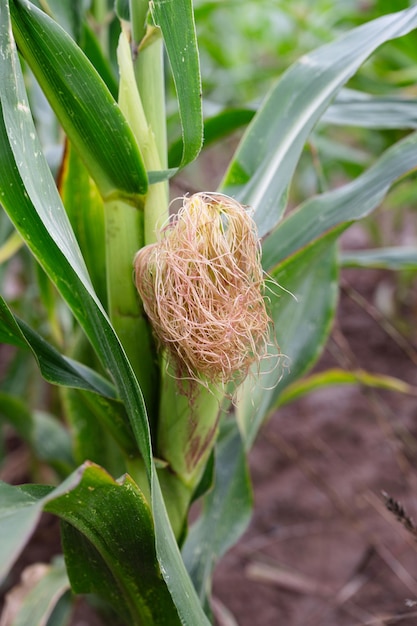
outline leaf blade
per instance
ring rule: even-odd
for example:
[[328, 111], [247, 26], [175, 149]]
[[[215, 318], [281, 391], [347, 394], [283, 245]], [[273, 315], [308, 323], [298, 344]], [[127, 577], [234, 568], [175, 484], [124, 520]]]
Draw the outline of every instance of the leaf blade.
[[20, 49], [27, 60], [65, 130], [73, 142], [104, 197], [119, 194], [130, 198], [134, 204], [140, 203], [140, 197], [147, 191], [147, 176], [141, 155], [133, 135], [124, 117], [101, 78], [81, 50], [64, 30], [53, 20], [26, 0], [12, 0], [10, 4], [14, 33]]
[[[160, 572], [155, 550], [154, 532], [151, 512], [148, 504], [132, 479], [127, 474], [121, 481], [115, 481], [99, 466], [92, 464], [85, 464], [80, 468], [81, 480], [73, 489], [55, 498], [51, 493], [44, 505], [44, 509], [59, 516], [73, 526], [90, 541], [116, 580], [126, 605], [130, 610], [133, 624], [149, 623], [161, 625], [166, 624], [180, 624], [171, 598]], [[100, 582], [85, 575], [81, 582], [78, 576], [81, 564], [88, 569], [88, 561], [79, 562], [78, 545], [76, 541], [72, 550], [72, 560], [68, 552], [68, 543], [66, 553], [70, 563], [69, 573], [78, 591], [83, 593], [100, 590]], [[138, 577], [138, 562], [147, 575]], [[95, 577], [100, 570], [94, 567]], [[71, 576], [74, 571], [78, 573], [76, 577]], [[71, 563], [75, 558], [76, 564]]]
[[391, 247], [363, 250], [347, 251], [343, 251], [340, 256], [340, 262], [342, 267], [347, 268], [362, 268], [385, 269], [397, 271], [417, 270], [417, 248], [412, 246], [402, 246], [400, 247]]
[[327, 339], [335, 313], [338, 294], [338, 265], [335, 245], [331, 236], [319, 240], [276, 267], [271, 277], [285, 290], [280, 294], [276, 287], [270, 297], [270, 314], [274, 324], [275, 333], [285, 362], [275, 371], [268, 359], [261, 363], [261, 374], [256, 386], [248, 379], [240, 388], [237, 415], [245, 443], [246, 449], [250, 448], [262, 423], [277, 401], [282, 390], [312, 366], [318, 357]]
[[287, 190], [305, 142], [314, 125], [320, 118], [337, 92], [376, 48], [390, 39], [407, 34], [417, 26], [417, 8], [413, 7], [400, 12], [384, 16], [352, 30], [334, 42], [323, 46], [303, 57], [288, 70], [267, 97], [247, 130], [221, 185], [221, 190], [254, 208], [260, 236], [264, 235], [273, 228], [280, 218], [285, 206]]
[[362, 385], [377, 389], [381, 389], [413, 396], [417, 396], [417, 388], [398, 378], [377, 373], [366, 371], [361, 369], [352, 371], [348, 371], [337, 368], [333, 368], [316, 374], [313, 374], [290, 385], [284, 390], [278, 400], [276, 407], [287, 404], [317, 390], [325, 388], [330, 388], [334, 386], [355, 385]]
[[263, 250], [263, 264], [265, 269], [269, 270], [283, 260], [331, 230], [341, 226], [345, 228], [353, 221], [365, 217], [380, 204], [392, 184], [417, 166], [417, 133], [413, 133], [391, 147], [363, 174], [350, 183], [340, 188], [312, 198], [304, 203], [273, 230], [264, 241]]
[[0, 295], [0, 337], [3, 342], [22, 347], [29, 347], [38, 363], [41, 372], [45, 380], [53, 384], [89, 390], [109, 398], [115, 398], [116, 394], [112, 384], [93, 370], [82, 364], [61, 354], [50, 344], [24, 322], [14, 316]]
[[151, 10], [154, 21], [161, 29], [171, 67], [176, 88], [182, 128], [183, 144], [182, 157], [178, 166], [182, 167], [194, 160], [201, 150], [203, 139], [203, 122], [201, 98], [201, 80], [199, 59], [193, 11], [193, 4], [191, 0], [178, 0], [174, 3], [163, 0], [156, 0], [151, 3]]

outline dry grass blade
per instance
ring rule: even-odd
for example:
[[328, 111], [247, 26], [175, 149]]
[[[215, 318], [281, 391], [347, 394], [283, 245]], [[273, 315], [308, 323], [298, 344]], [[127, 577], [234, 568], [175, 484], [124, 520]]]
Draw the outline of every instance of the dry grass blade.
[[217, 626], [239, 626], [238, 622], [226, 606], [216, 598], [212, 598], [211, 605], [212, 610], [215, 617]]
[[334, 592], [330, 588], [301, 573], [276, 565], [276, 566], [257, 561], [254, 561], [247, 566], [245, 572], [247, 577], [258, 582], [262, 582], [272, 584], [294, 592], [312, 595], [329, 596]]

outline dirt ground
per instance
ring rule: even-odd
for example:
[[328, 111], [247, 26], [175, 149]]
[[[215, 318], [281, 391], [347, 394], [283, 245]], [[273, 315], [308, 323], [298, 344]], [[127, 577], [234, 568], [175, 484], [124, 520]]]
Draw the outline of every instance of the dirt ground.
[[[386, 508], [387, 493], [398, 513], [417, 518], [417, 402], [414, 396], [363, 388], [358, 385], [319, 390], [280, 409], [263, 429], [250, 457], [256, 504], [252, 523], [238, 545], [228, 553], [217, 568], [214, 585], [220, 624], [247, 626], [374, 626], [397, 624], [412, 626], [417, 624], [417, 546], [414, 535]], [[342, 289], [337, 319], [330, 341], [315, 371], [342, 366], [348, 369], [363, 368], [370, 372], [399, 377], [413, 386], [417, 385], [417, 363], [415, 319], [415, 293], [408, 296], [408, 302], [396, 312], [393, 321], [408, 322], [407, 334], [398, 335], [390, 322], [379, 314], [376, 304], [391, 301], [387, 297], [395, 286], [395, 277], [387, 272], [364, 270], [345, 270], [342, 276]], [[234, 617], [228, 616], [225, 607]]]
[[[281, 409], [263, 428], [250, 457], [256, 505], [251, 525], [237, 546], [228, 553], [217, 568], [213, 585], [218, 626], [373, 626], [397, 624], [408, 626], [417, 625], [417, 545], [411, 532], [386, 507], [383, 492], [403, 506], [407, 515], [417, 518], [417, 402], [415, 396], [351, 386], [317, 391]], [[349, 270], [343, 272], [339, 312], [331, 338], [315, 371], [334, 367], [357, 368], [398, 377], [417, 388], [417, 334], [415, 326], [417, 295], [412, 290], [389, 322], [380, 316], [376, 305], [393, 302], [389, 295], [396, 286], [394, 275], [381, 271]], [[46, 516], [19, 563], [19, 569], [31, 562], [46, 561], [59, 550], [58, 527], [55, 518]], [[18, 483], [25, 466], [24, 450], [17, 447], [2, 472], [3, 479]], [[99, 626], [100, 622], [82, 600], [71, 626]], [[393, 327], [398, 322], [403, 326], [399, 336]]]

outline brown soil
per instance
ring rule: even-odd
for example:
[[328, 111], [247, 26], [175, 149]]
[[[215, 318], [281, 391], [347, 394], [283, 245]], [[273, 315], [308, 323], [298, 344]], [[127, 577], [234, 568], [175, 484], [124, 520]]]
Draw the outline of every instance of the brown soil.
[[[404, 506], [407, 514], [416, 517], [417, 473], [417, 402], [413, 396], [352, 386], [317, 391], [283, 408], [264, 426], [250, 457], [256, 504], [252, 523], [238, 545], [227, 554], [217, 568], [214, 583], [215, 605], [219, 626], [348, 626], [394, 624], [417, 625], [417, 555], [415, 539], [386, 507], [382, 491]], [[393, 325], [401, 320], [404, 343], [373, 307], [395, 285], [394, 276], [383, 272], [350, 270], [343, 273], [343, 286], [337, 320], [330, 340], [316, 371], [339, 366], [395, 376], [417, 387], [417, 352], [413, 352], [412, 343], [416, 341], [414, 300], [405, 302], [403, 310], [394, 311]], [[19, 566], [38, 561], [47, 562], [59, 549], [57, 521], [46, 515], [25, 552]], [[100, 626], [87, 605], [81, 601], [71, 626]], [[13, 466], [9, 464], [4, 469], [9, 472], [7, 479], [13, 482]], [[16, 483], [22, 465], [19, 461], [16, 465]]]
[[[394, 624], [417, 625], [417, 546], [415, 539], [386, 507], [382, 491], [404, 506], [405, 513], [416, 517], [417, 475], [417, 403], [415, 397], [392, 392], [372, 390], [358, 386], [325, 388], [280, 409], [263, 429], [250, 457], [256, 504], [252, 523], [239, 544], [227, 554], [217, 568], [214, 585], [214, 597], [231, 612], [240, 626], [348, 626]], [[417, 382], [417, 355], [408, 339], [405, 344], [388, 321], [379, 315], [373, 304], [395, 285], [393, 276], [383, 272], [350, 270], [343, 273], [343, 289], [335, 328], [316, 371], [332, 367], [359, 368], [400, 378], [415, 386]], [[409, 315], [409, 337], [416, 339], [411, 302], [402, 316], [403, 323]], [[233, 624], [220, 617], [219, 624]]]

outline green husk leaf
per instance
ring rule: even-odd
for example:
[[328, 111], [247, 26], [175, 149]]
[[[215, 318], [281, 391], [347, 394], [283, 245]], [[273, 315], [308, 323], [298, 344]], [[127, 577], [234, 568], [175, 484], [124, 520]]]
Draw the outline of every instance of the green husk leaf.
[[248, 467], [240, 433], [235, 421], [230, 420], [222, 425], [215, 453], [215, 470], [212, 488], [204, 498], [202, 512], [196, 523], [191, 528], [183, 548], [183, 557], [194, 583], [202, 604], [206, 603], [210, 593], [212, 573], [216, 563], [221, 557], [238, 539], [246, 529], [250, 519], [252, 510], [252, 494]]

